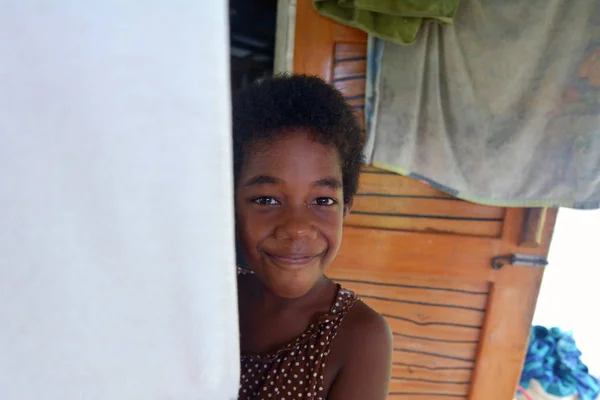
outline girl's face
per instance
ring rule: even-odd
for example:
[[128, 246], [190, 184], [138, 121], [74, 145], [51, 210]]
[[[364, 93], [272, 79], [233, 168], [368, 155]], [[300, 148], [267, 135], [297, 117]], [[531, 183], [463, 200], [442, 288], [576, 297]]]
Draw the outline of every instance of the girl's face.
[[343, 203], [342, 174], [340, 159], [336, 149], [314, 141], [307, 130], [297, 129], [282, 135], [278, 140], [255, 142], [247, 154], [237, 183], [235, 199], [237, 234], [244, 257], [255, 273], [270, 290], [281, 297], [296, 298], [303, 296], [320, 280], [335, 256], [341, 243], [343, 220], [347, 210]]

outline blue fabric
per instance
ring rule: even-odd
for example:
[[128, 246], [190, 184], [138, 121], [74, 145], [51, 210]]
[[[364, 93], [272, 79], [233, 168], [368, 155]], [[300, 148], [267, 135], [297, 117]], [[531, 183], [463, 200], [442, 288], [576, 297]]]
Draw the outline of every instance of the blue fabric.
[[563, 397], [578, 394], [581, 400], [596, 400], [600, 393], [600, 381], [589, 374], [588, 369], [580, 360], [581, 353], [578, 349], [571, 334], [563, 331], [558, 328], [546, 328], [542, 326], [534, 326], [532, 330], [525, 363], [519, 384], [526, 389], [532, 379], [536, 379], [548, 394]]

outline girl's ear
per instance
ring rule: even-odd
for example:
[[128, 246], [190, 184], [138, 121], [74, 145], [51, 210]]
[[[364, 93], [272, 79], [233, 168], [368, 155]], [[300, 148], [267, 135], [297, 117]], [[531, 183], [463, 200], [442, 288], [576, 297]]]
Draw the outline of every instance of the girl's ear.
[[344, 218], [346, 218], [350, 213], [351, 209], [353, 205], [353, 199], [350, 199], [349, 201], [344, 204]]

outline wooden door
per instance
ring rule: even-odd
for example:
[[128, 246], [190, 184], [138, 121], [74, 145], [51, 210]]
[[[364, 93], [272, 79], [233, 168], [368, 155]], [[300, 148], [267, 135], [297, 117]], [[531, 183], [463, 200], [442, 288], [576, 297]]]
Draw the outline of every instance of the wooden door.
[[[362, 171], [360, 188], [353, 211], [346, 224], [342, 248], [328, 275], [359, 294], [363, 300], [386, 317], [394, 333], [394, 363], [389, 399], [441, 400], [445, 399], [508, 400], [513, 398], [527, 347], [529, 331], [544, 268], [512, 265], [492, 269], [492, 258], [512, 254], [536, 255], [546, 257], [556, 216], [556, 210], [509, 209], [476, 205], [459, 200], [416, 181], [384, 171], [367, 167]], [[364, 105], [366, 62], [366, 34], [323, 18], [314, 11], [310, 0], [298, 0], [294, 62], [294, 71], [319, 75], [338, 87], [361, 116]]]

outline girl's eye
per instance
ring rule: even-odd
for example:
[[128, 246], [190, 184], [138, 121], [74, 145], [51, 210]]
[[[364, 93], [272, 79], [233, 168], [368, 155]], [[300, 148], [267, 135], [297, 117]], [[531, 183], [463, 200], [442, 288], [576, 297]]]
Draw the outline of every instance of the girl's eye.
[[275, 198], [266, 196], [262, 196], [254, 199], [252, 201], [257, 204], [262, 205], [268, 206], [273, 205], [278, 205], [279, 203]]
[[312, 203], [319, 206], [331, 206], [337, 203], [334, 199], [327, 197], [320, 197], [316, 199], [312, 201]]

